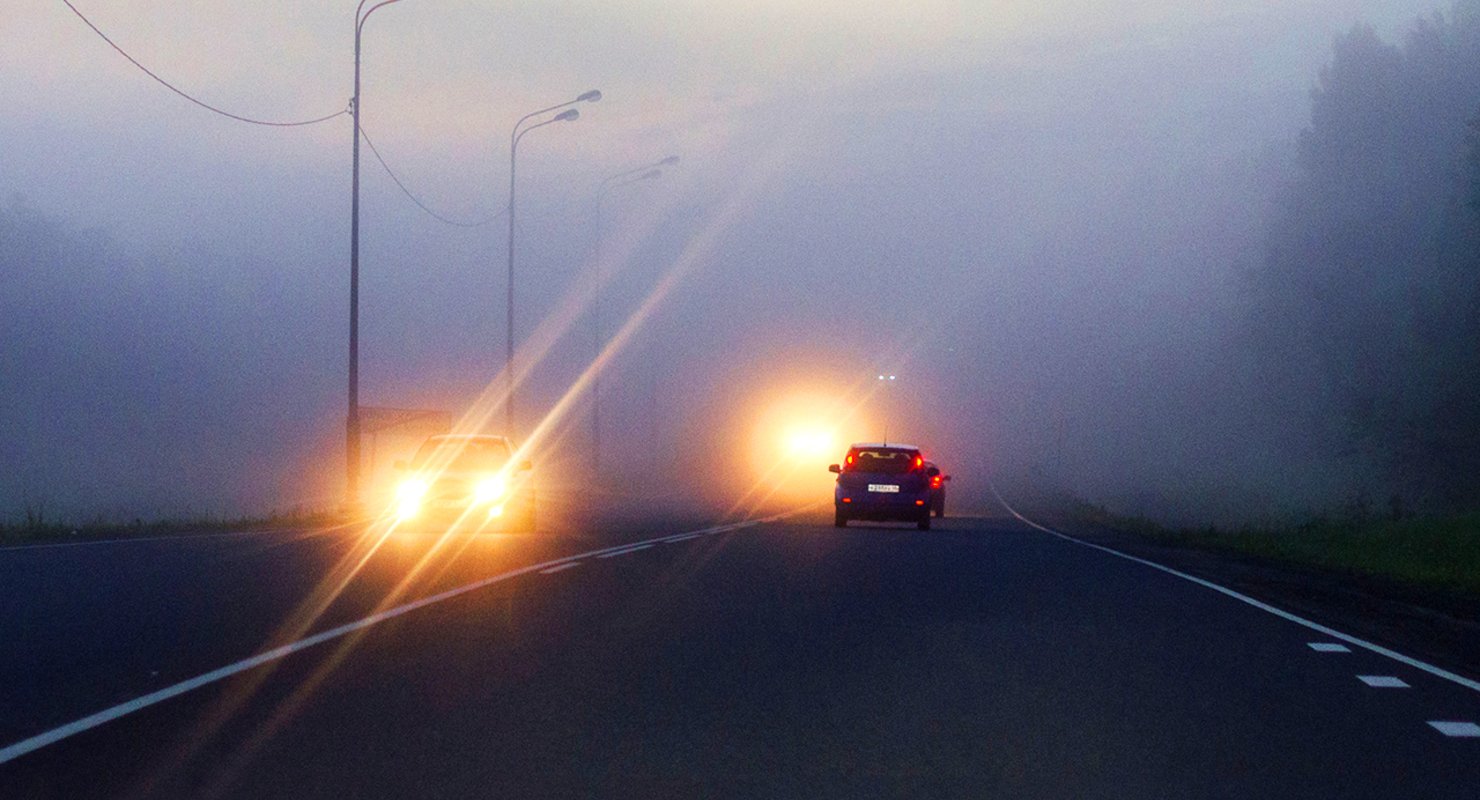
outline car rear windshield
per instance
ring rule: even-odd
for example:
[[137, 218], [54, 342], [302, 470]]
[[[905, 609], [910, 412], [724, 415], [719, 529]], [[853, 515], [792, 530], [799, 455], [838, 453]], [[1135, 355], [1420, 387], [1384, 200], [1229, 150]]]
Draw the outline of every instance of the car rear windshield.
[[429, 440], [422, 445], [412, 462], [412, 469], [420, 469], [427, 466], [455, 471], [478, 471], [502, 468], [510, 458], [506, 442], [495, 440], [454, 440]]
[[846, 471], [897, 474], [908, 472], [914, 467], [919, 453], [909, 450], [884, 448], [852, 449], [847, 458]]

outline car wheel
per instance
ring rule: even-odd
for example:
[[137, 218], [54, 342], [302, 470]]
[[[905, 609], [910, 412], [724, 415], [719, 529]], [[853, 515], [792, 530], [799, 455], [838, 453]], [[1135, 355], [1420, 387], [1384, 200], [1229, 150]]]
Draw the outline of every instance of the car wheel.
[[927, 531], [931, 529], [931, 518], [929, 510], [923, 512], [917, 522], [917, 528], [923, 531]]
[[846, 528], [848, 523], [848, 517], [840, 510], [835, 511], [834, 526], [840, 528]]

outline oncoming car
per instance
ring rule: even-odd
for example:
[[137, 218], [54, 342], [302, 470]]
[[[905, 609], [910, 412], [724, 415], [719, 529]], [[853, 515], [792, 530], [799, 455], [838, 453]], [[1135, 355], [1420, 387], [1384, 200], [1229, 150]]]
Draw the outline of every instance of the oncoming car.
[[428, 438], [419, 448], [409, 464], [400, 460], [395, 465], [398, 471], [409, 473], [398, 482], [392, 508], [398, 527], [465, 531], [504, 530], [533, 531], [535, 527], [535, 496], [529, 461], [513, 464], [514, 448], [506, 437], [491, 435], [437, 435]]
[[851, 446], [843, 463], [830, 465], [829, 471], [838, 474], [835, 491], [835, 526], [845, 528], [850, 520], [893, 521], [914, 521], [920, 530], [930, 530], [932, 490], [920, 449], [908, 444], [859, 443]]

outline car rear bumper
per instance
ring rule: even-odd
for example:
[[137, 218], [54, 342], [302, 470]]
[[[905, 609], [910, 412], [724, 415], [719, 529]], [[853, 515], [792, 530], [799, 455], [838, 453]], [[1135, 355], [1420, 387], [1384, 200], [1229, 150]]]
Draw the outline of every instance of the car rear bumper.
[[869, 497], [851, 497], [846, 501], [839, 497], [834, 504], [838, 513], [851, 519], [881, 521], [911, 521], [930, 511], [929, 501], [927, 497], [906, 496], [899, 498], [891, 498], [880, 500]]

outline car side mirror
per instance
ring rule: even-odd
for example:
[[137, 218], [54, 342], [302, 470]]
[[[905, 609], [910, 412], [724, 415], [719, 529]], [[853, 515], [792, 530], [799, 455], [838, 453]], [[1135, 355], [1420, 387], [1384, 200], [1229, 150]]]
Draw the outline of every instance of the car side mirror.
[[944, 481], [948, 481], [952, 480], [952, 476], [950, 475], [945, 475], [943, 478]]
[[395, 470], [404, 471], [408, 469], [408, 465], [406, 460], [401, 459], [395, 461], [393, 466]]
[[531, 471], [533, 468], [532, 462], [528, 460], [524, 460], [519, 463], [518, 467], [518, 471]]
[[829, 473], [841, 474], [841, 466], [838, 464], [831, 464], [828, 468]]

